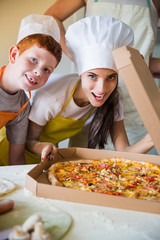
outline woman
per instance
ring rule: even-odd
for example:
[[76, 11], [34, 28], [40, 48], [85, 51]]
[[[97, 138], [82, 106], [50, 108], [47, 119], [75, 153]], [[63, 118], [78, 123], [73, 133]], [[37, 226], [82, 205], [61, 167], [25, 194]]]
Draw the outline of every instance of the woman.
[[[157, 34], [158, 20], [160, 16], [160, 1], [158, 0], [101, 0], [57, 0], [44, 14], [55, 16], [61, 30], [61, 45], [64, 52], [72, 59], [70, 54], [67, 49], [64, 36], [65, 34], [65, 30], [63, 25], [63, 21], [73, 14], [79, 9], [86, 6], [86, 16], [94, 16], [98, 15], [105, 16], [109, 16], [113, 17], [122, 21], [131, 27], [134, 32], [135, 39], [134, 42], [134, 47], [138, 49], [143, 56], [147, 64], [149, 64], [150, 69], [154, 77], [160, 78], [160, 58], [152, 58], [152, 52], [154, 47]], [[140, 140], [147, 132], [141, 119], [124, 84], [122, 79], [119, 77], [120, 96], [123, 103], [124, 109], [124, 121], [128, 137], [131, 144], [133, 144]], [[87, 130], [83, 129], [83, 133], [70, 139], [70, 146], [78, 146], [85, 147], [87, 144], [87, 139], [83, 136], [87, 136]], [[111, 142], [109, 139], [109, 144], [105, 149], [114, 149]], [[155, 151], [151, 151], [152, 155]]]
[[98, 147], [103, 149], [106, 142], [106, 138], [110, 133], [115, 149], [115, 150], [139, 152], [144, 153], [153, 147], [153, 143], [149, 135], [134, 145], [130, 147], [125, 130], [123, 120], [123, 112], [122, 105], [119, 99], [117, 90], [118, 78], [118, 73], [112, 55], [112, 50], [125, 45], [129, 46], [133, 46], [133, 32], [127, 25], [116, 19], [109, 17], [96, 16], [85, 18], [71, 25], [68, 29], [66, 35], [66, 43], [78, 71], [78, 75], [74, 74], [69, 75], [53, 83], [39, 91], [36, 94], [29, 117], [30, 121], [26, 147], [29, 152], [26, 152], [26, 159], [29, 161], [34, 159], [34, 163], [40, 161], [40, 154], [42, 160], [49, 156], [52, 158], [57, 150], [56, 146], [61, 141], [75, 135], [82, 130], [84, 124], [88, 118], [92, 111], [94, 111], [94, 117], [91, 124], [89, 136], [89, 142], [88, 147], [93, 148]]

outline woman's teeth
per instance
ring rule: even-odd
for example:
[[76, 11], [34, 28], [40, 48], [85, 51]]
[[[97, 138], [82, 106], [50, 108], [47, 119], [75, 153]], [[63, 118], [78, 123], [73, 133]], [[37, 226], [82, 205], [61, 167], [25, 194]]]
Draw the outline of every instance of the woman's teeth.
[[104, 99], [102, 98], [106, 95], [104, 94], [96, 94], [92, 92], [92, 93], [95, 97], [99, 99]]

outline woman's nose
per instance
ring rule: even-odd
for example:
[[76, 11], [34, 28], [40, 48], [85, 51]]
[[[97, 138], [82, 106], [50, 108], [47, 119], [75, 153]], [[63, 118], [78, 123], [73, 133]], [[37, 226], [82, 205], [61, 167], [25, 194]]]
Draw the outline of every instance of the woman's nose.
[[99, 93], [103, 93], [105, 89], [105, 84], [103, 80], [102, 80], [100, 81], [99, 81], [97, 85], [97, 89]]

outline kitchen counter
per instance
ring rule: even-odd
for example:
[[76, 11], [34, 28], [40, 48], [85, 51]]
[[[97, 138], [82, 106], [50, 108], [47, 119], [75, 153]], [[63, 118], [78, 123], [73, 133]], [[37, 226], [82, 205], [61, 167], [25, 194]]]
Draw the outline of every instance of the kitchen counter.
[[[36, 165], [20, 165], [18, 166], [10, 166], [0, 167], [0, 177], [5, 178], [9, 180], [14, 182], [17, 186], [17, 190], [9, 194], [3, 196], [3, 198], [9, 198], [15, 201], [23, 200], [29, 198], [33, 204], [40, 201], [44, 208], [48, 209], [49, 206], [51, 206], [55, 209], [62, 211], [70, 215], [72, 219], [72, 224], [69, 230], [62, 239], [65, 240], [70, 240], [74, 239], [79, 240], [97, 240], [98, 238], [102, 240], [110, 239], [115, 240], [156, 240], [160, 239], [160, 214], [155, 214], [118, 209], [82, 204], [75, 203], [43, 198], [39, 198], [35, 196], [25, 188], [25, 177], [28, 171], [29, 171]], [[4, 215], [0, 215], [0, 225]]]

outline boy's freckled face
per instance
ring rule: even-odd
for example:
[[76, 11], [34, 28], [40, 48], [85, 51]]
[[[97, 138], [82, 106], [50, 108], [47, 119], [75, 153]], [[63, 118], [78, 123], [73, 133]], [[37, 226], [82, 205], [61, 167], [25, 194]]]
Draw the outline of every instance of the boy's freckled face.
[[57, 65], [57, 61], [53, 54], [51, 53], [47, 50], [43, 48], [39, 48], [38, 46], [34, 45], [34, 46], [23, 52], [20, 56], [18, 55], [15, 60], [14, 65], [15, 78], [16, 84], [18, 84], [20, 89], [22, 89], [26, 91], [33, 90], [37, 89], [43, 86], [47, 81], [50, 75], [53, 71]]

